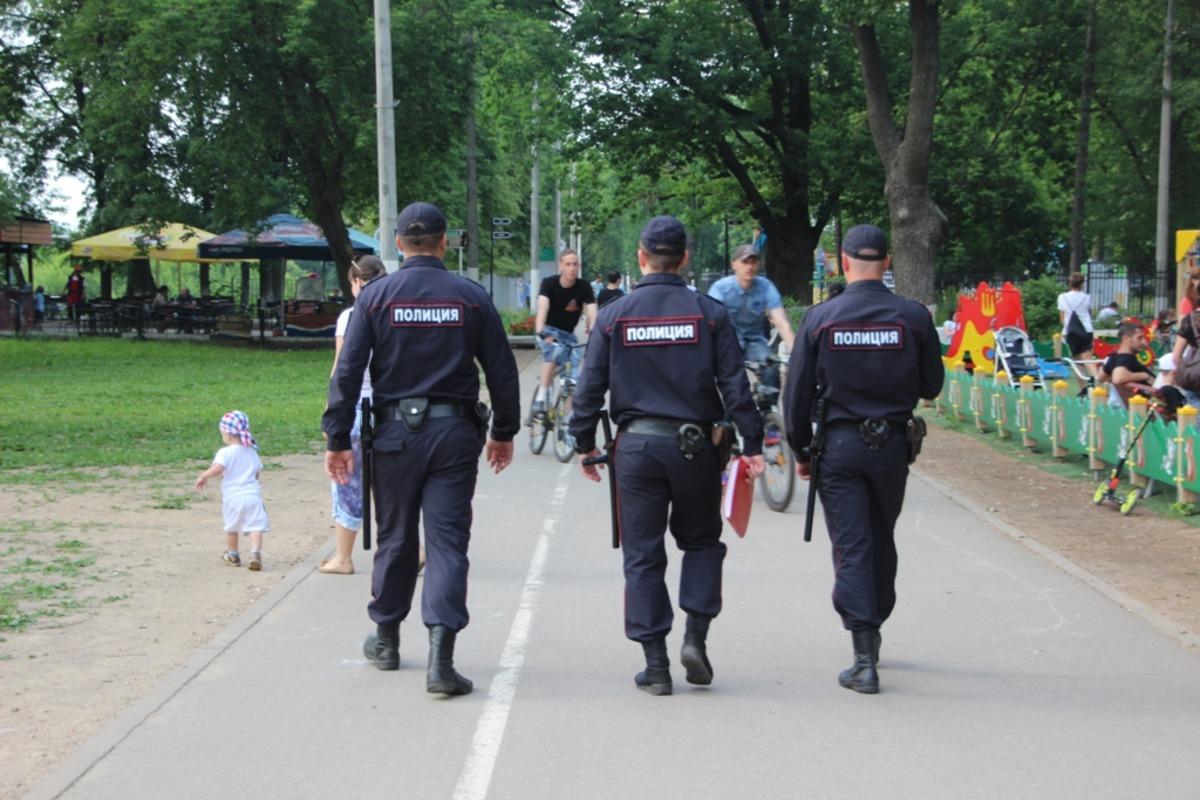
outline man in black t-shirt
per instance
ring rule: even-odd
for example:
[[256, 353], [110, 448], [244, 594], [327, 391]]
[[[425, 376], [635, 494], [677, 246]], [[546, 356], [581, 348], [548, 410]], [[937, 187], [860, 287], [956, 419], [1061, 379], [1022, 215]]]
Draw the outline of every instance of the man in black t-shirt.
[[1151, 389], [1155, 378], [1152, 371], [1138, 360], [1137, 354], [1148, 347], [1144, 327], [1137, 323], [1123, 323], [1118, 330], [1120, 342], [1117, 350], [1109, 355], [1101, 368], [1101, 378], [1110, 381], [1118, 395], [1126, 402], [1140, 388]]
[[580, 351], [571, 349], [577, 342], [574, 332], [581, 316], [585, 314], [585, 334], [590, 332], [596, 316], [596, 301], [591, 285], [579, 279], [580, 259], [575, 251], [567, 249], [558, 254], [558, 275], [543, 279], [540, 289], [535, 331], [541, 342], [543, 361], [539, 387], [531, 410], [534, 415], [544, 414], [546, 397], [557, 366], [571, 357], [573, 370], [577, 369]]
[[621, 272], [613, 270], [606, 274], [606, 279], [607, 283], [597, 297], [597, 306], [602, 307], [607, 303], [625, 294], [624, 290], [620, 288], [622, 277]]

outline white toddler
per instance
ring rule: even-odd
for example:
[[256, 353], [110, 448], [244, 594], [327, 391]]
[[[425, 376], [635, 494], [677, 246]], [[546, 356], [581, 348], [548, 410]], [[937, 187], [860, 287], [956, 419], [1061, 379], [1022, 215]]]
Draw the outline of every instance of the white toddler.
[[197, 478], [195, 485], [196, 491], [203, 491], [209, 478], [222, 475], [222, 513], [228, 548], [221, 558], [231, 566], [240, 566], [238, 547], [239, 534], [249, 536], [251, 547], [249, 569], [256, 571], [262, 568], [262, 535], [271, 529], [263, 502], [259, 477], [262, 467], [257, 451], [257, 443], [250, 431], [248, 416], [236, 410], [223, 415], [219, 427], [225, 446], [215, 454], [212, 465]]

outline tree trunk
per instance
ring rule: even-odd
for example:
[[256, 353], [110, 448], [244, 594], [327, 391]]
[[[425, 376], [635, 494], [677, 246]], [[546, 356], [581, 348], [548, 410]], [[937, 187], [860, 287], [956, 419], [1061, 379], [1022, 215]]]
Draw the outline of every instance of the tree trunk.
[[240, 266], [241, 276], [240, 294], [241, 304], [244, 308], [250, 308], [250, 303], [251, 280], [250, 276], [251, 264], [248, 262], [241, 262]]
[[199, 265], [199, 289], [201, 297], [206, 297], [211, 295], [211, 291], [210, 287], [211, 281], [211, 265], [203, 263]]
[[1094, 90], [1096, 51], [1096, 0], [1091, 0], [1088, 4], [1083, 69], [1080, 94], [1071, 235], [1070, 272], [1077, 272], [1084, 259], [1085, 249], [1084, 233], [1086, 186], [1090, 133], [1091, 102]]
[[897, 293], [931, 306], [935, 299], [935, 258], [947, 224], [946, 217], [933, 201], [929, 192], [929, 166], [933, 142], [932, 133], [938, 90], [940, 20], [937, 0], [910, 0], [911, 67], [905, 128], [903, 139], [896, 128], [885, 65], [873, 25], [857, 25], [853, 29], [863, 75], [872, 138], [886, 174], [885, 195], [888, 202]]
[[[341, 204], [337, 198], [341, 195], [340, 187], [330, 186], [312, 186], [317, 181], [310, 181], [310, 186], [316, 219], [331, 250], [331, 258], [335, 262], [339, 285], [342, 295], [347, 298], [351, 297], [349, 270], [354, 253], [346, 225], [342, 217]], [[381, 236], [387, 234], [381, 230]]]
[[261, 303], [265, 304], [278, 302], [282, 299], [279, 289], [281, 282], [281, 275], [285, 269], [286, 261], [279, 259], [262, 259], [260, 263], [260, 272], [259, 295]]
[[153, 296], [157, 290], [149, 259], [135, 259], [128, 262], [127, 275], [126, 297], [143, 296]]
[[104, 300], [112, 300], [113, 272], [114, 267], [110, 263], [106, 262], [101, 264], [100, 270], [101, 276], [101, 282], [100, 297]]
[[947, 221], [944, 215], [930, 198], [926, 186], [915, 190], [905, 187], [894, 187], [889, 179], [885, 192], [888, 201], [891, 232], [890, 245], [896, 293], [929, 305], [936, 297], [935, 273], [934, 266], [937, 252]]
[[812, 229], [806, 224], [800, 226], [790, 225], [778, 218], [761, 221], [767, 234], [766, 253], [766, 273], [782, 295], [795, 299], [802, 305], [809, 305], [812, 301], [812, 277], [814, 270], [814, 251], [819, 241], [820, 231]]

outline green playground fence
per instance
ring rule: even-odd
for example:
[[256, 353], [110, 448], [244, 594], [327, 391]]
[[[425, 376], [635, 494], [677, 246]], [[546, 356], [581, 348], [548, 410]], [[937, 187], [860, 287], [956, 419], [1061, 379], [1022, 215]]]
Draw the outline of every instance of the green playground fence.
[[[1105, 470], [1115, 464], [1150, 408], [1144, 398], [1134, 397], [1126, 408], [1110, 406], [1107, 389], [1097, 388], [1080, 397], [1076, 386], [1060, 380], [1042, 389], [1035, 388], [1032, 378], [1026, 377], [1019, 386], [1011, 385], [1006, 375], [967, 374], [960, 366], [948, 373], [942, 393], [934, 402], [939, 413], [974, 427], [977, 432], [1017, 440], [1025, 446], [1061, 458], [1073, 455], [1086, 456], [1093, 470]], [[1157, 417], [1150, 422], [1137, 443], [1128, 463], [1131, 483], [1142, 487], [1152, 480], [1163, 486], [1174, 486], [1178, 502], [1195, 502], [1200, 496], [1200, 480], [1196, 456], [1200, 446], [1200, 430], [1197, 426], [1197, 408], [1180, 408], [1176, 421], [1166, 422]]]

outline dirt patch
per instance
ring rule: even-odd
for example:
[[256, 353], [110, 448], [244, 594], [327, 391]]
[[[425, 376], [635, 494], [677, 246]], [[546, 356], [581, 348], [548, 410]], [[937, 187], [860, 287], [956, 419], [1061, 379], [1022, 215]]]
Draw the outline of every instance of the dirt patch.
[[1083, 478], [1087, 470], [1080, 469], [1081, 478], [1061, 477], [1044, 469], [1051, 459], [1048, 455], [999, 451], [976, 435], [932, 426], [919, 465], [922, 472], [974, 500], [1020, 530], [1192, 632], [1200, 632], [1200, 530], [1182, 521], [1161, 516], [1138, 507], [1130, 517], [1122, 517], [1114, 505], [1093, 506], [1092, 494], [1097, 484]]
[[264, 497], [273, 528], [264, 541], [264, 571], [228, 567], [219, 559], [224, 548], [219, 491], [213, 484], [203, 496], [190, 491], [198, 469], [143, 472], [140, 479], [101, 477], [87, 484], [46, 486], [4, 486], [0, 524], [0, 584], [18, 585], [22, 600], [0, 633], [0, 665], [5, 703], [0, 712], [0, 797], [16, 798], [77, 747], [143, 695], [319, 547], [331, 542], [328, 489], [320, 455], [270, 459], [263, 474]]

